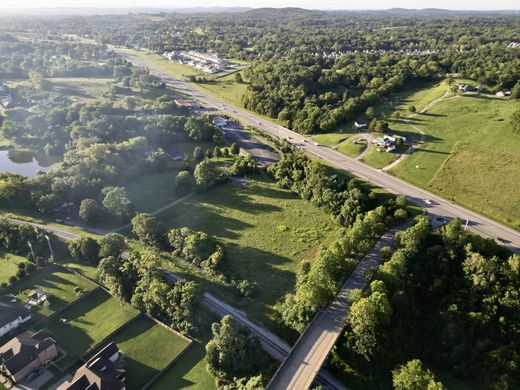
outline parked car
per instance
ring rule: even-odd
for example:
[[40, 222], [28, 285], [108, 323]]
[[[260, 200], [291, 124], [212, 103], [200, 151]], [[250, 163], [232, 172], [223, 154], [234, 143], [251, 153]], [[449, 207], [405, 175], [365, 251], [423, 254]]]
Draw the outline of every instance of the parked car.
[[29, 382], [33, 380], [42, 374], [43, 374], [43, 370], [41, 369], [35, 369], [26, 376], [26, 381]]

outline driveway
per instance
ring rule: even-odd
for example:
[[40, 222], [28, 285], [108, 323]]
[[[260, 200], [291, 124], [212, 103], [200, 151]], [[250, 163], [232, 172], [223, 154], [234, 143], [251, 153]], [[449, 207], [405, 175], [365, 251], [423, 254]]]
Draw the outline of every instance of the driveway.
[[43, 372], [41, 375], [29, 382], [22, 381], [11, 388], [14, 390], [37, 390], [53, 378], [53, 374], [47, 369], [43, 368]]

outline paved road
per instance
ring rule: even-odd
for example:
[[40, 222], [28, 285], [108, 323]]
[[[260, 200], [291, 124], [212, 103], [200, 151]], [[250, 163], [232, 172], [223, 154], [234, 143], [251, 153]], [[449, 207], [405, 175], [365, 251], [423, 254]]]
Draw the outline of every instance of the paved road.
[[5, 218], [10, 222], [19, 225], [28, 225], [52, 233], [57, 236], [66, 240], [72, 240], [81, 237], [77, 234], [55, 228], [47, 225], [29, 222], [10, 218]]
[[[468, 229], [482, 236], [502, 240], [497, 242], [513, 252], [520, 253], [520, 232], [499, 223], [402, 180], [380, 170], [374, 168], [329, 148], [316, 144], [310, 139], [281, 126], [274, 124], [240, 108], [198, 89], [187, 82], [175, 79], [161, 71], [153, 68], [127, 53], [118, 53], [136, 65], [148, 68], [151, 73], [160, 77], [166, 82], [179, 90], [196, 98], [204, 105], [227, 113], [244, 123], [252, 126], [272, 136], [284, 139], [308, 153], [337, 167], [345, 170], [391, 193], [405, 196], [409, 202], [424, 208], [434, 217], [440, 217], [450, 219], [457, 217], [464, 221], [468, 221]], [[520, 183], [514, 183], [518, 188], [520, 193]], [[432, 200], [428, 205], [424, 199]]]
[[321, 368], [329, 353], [339, 337], [345, 325], [345, 319], [351, 304], [347, 297], [352, 289], [362, 289], [366, 286], [364, 276], [367, 270], [378, 266], [383, 261], [379, 253], [384, 246], [393, 246], [396, 232], [406, 229], [410, 224], [409, 223], [391, 229], [383, 235], [375, 245], [360, 262], [342, 287], [335, 299], [327, 309], [318, 313], [294, 346], [288, 357], [278, 369], [268, 385], [266, 390], [306, 390], [311, 386], [317, 373]]

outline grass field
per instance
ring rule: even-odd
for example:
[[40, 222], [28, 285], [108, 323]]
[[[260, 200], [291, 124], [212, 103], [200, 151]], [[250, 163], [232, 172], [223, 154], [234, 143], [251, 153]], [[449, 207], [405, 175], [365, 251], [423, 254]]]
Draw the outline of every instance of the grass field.
[[123, 329], [107, 342], [113, 341], [124, 354], [124, 358], [126, 373], [126, 382], [128, 390], [138, 390], [157, 374], [161, 370], [165, 367], [188, 346], [188, 342], [175, 334], [169, 331], [145, 317], [143, 316]]
[[207, 371], [207, 363], [205, 357], [205, 347], [203, 343], [195, 341], [177, 362], [151, 386], [151, 390], [197, 390], [201, 389], [206, 390], [216, 390], [217, 388], [214, 377]]
[[67, 304], [79, 298], [79, 295], [73, 289], [79, 286], [84, 292], [92, 290], [94, 286], [74, 274], [54, 268], [49, 267], [36, 271], [25, 278], [18, 284], [7, 289], [22, 300], [26, 300], [30, 292], [34, 289], [41, 289], [49, 295], [48, 304], [36, 306], [33, 310], [33, 318], [30, 323], [34, 323], [53, 313], [62, 308]]
[[355, 143], [353, 142], [360, 137], [357, 136], [353, 136], [336, 147], [336, 150], [350, 157], [354, 158], [360, 155], [366, 148], [371, 146], [366, 141]]
[[[223, 271], [237, 279], [246, 279], [258, 284], [253, 300], [249, 301], [226, 295], [233, 303], [242, 307], [253, 317], [266, 322], [272, 317], [272, 306], [286, 293], [294, 288], [295, 274], [301, 261], [305, 259], [312, 259], [321, 244], [325, 244], [335, 235], [336, 226], [324, 212], [315, 208], [312, 204], [295, 196], [287, 191], [281, 190], [273, 183], [264, 179], [254, 179], [243, 185], [232, 183], [222, 185], [190, 199], [160, 215], [167, 226], [186, 226], [196, 230], [202, 230], [222, 241], [225, 246], [226, 258], [223, 265]], [[219, 295], [225, 295], [218, 285], [206, 285], [210, 290]]]
[[378, 151], [378, 147], [375, 145], [369, 145], [369, 149], [365, 155], [359, 160], [375, 168], [379, 169], [384, 167], [390, 164], [399, 158], [400, 154], [404, 152], [408, 147], [408, 145], [402, 145], [396, 146], [395, 150], [391, 152], [386, 152], [383, 148]]
[[214, 82], [208, 83], [197, 84], [198, 87], [203, 89], [220, 98], [240, 107], [242, 106], [242, 97], [246, 90], [248, 85], [246, 82], [240, 83], [235, 82], [235, 74], [231, 74], [217, 79], [216, 78]]
[[[58, 345], [68, 353], [62, 360], [56, 363], [62, 367], [74, 361], [85, 351], [89, 348], [94, 346], [105, 337], [122, 325], [138, 314], [138, 312], [128, 306], [123, 306], [103, 290], [98, 290], [88, 297], [73, 305], [43, 325], [52, 332]], [[66, 323], [62, 323], [61, 319], [65, 319]]]
[[49, 80], [52, 81], [53, 89], [62, 94], [68, 96], [73, 96], [83, 101], [99, 100], [108, 90], [108, 85], [114, 80], [110, 78], [53, 78]]
[[520, 200], [518, 193], [520, 178], [520, 160], [517, 153], [520, 148], [520, 137], [513, 134], [508, 122], [511, 114], [518, 106], [516, 102], [506, 99], [489, 98], [482, 96], [463, 96], [449, 99], [436, 105], [426, 113], [415, 118], [416, 123], [427, 135], [426, 142], [411, 155], [390, 171], [401, 178], [455, 200], [462, 205], [472, 208], [513, 227], [520, 228]]
[[9, 278], [17, 273], [18, 269], [18, 263], [26, 263], [29, 261], [25, 258], [9, 253], [0, 253], [0, 283], [8, 283]]

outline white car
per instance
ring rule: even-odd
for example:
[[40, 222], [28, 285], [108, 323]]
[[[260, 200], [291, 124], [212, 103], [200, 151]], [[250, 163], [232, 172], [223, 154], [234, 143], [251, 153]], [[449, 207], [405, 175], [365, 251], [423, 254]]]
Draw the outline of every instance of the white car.
[[426, 204], [431, 205], [432, 203], [432, 201], [428, 199], [424, 199], [424, 201]]

